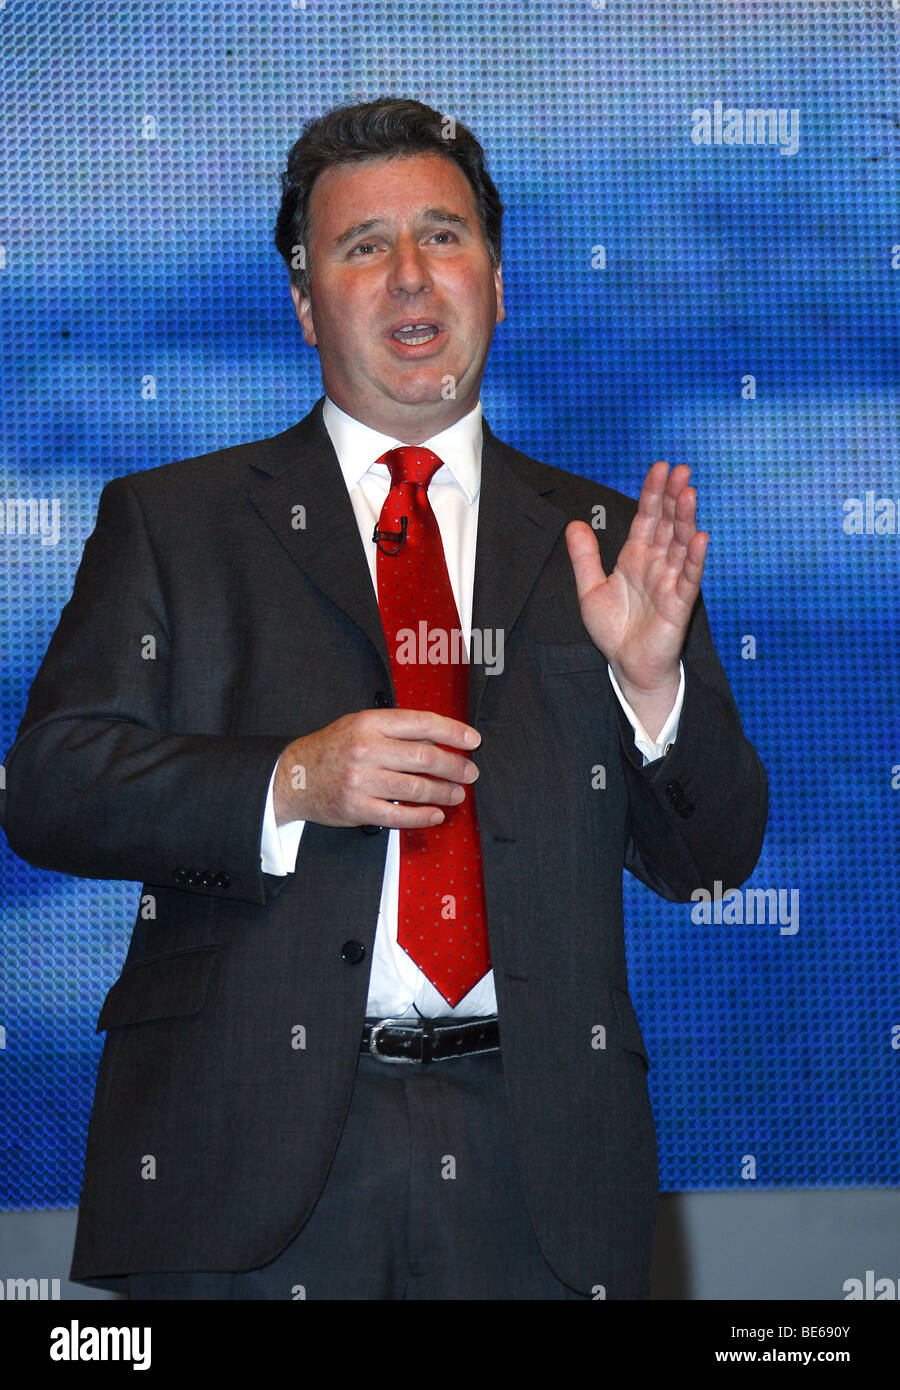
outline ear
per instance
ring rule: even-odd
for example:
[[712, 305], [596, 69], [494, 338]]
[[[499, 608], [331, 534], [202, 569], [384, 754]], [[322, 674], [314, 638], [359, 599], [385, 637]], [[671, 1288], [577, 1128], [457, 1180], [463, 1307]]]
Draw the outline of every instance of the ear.
[[495, 322], [500, 324], [505, 318], [505, 309], [503, 301], [502, 266], [500, 264], [494, 271], [494, 279], [497, 302], [497, 314]]
[[301, 326], [306, 343], [311, 346], [316, 346], [317, 340], [313, 324], [311, 300], [310, 296], [302, 295], [297, 285], [292, 282], [290, 286], [290, 291], [296, 314]]

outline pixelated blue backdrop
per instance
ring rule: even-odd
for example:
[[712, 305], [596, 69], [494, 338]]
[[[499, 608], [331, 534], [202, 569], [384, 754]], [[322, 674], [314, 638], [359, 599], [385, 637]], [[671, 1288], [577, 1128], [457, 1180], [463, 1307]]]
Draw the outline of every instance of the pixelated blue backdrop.
[[[651, 1056], [663, 1189], [898, 1183], [899, 1041], [896, 814], [900, 789], [897, 584], [897, 458], [897, 296], [900, 291], [898, 8], [897, 0], [496, 3], [302, 0], [158, 0], [2, 6], [0, 301], [3, 318], [3, 499], [58, 499], [58, 535], [48, 506], [44, 533], [1, 533], [3, 628], [0, 748], [9, 749], [108, 478], [278, 431], [301, 417], [321, 392], [317, 355], [303, 344], [271, 235], [284, 156], [306, 119], [334, 105], [389, 94], [417, 96], [475, 130], [506, 205], [504, 264], [508, 319], [497, 331], [481, 398], [495, 433], [535, 457], [583, 472], [635, 496], [650, 462], [690, 463], [711, 545], [704, 584], [715, 639], [745, 723], [771, 777], [771, 820], [762, 856], [741, 903], [762, 922], [702, 922], [693, 906], [666, 904], [633, 880], [626, 884], [630, 981]], [[125, 956], [140, 885], [77, 880], [27, 867], [2, 843], [2, 1205], [12, 1208], [75, 1204], [101, 1037], [93, 1033], [100, 1005]]]

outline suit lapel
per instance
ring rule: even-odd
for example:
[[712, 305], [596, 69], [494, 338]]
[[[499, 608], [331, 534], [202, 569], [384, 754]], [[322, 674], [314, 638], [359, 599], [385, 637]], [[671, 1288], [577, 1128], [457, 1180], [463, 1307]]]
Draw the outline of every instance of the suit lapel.
[[[249, 491], [250, 499], [290, 555], [322, 593], [356, 623], [376, 649], [383, 666], [385, 680], [391, 688], [390, 665], [380, 614], [354, 512], [333, 445], [322, 420], [323, 396], [297, 426], [266, 442], [267, 454], [253, 465]], [[305, 507], [305, 526], [293, 526], [297, 506]]]
[[[387, 684], [391, 686], [390, 663], [377, 601], [352, 506], [333, 445], [322, 420], [323, 396], [299, 424], [262, 444], [250, 467], [249, 498], [279, 541], [322, 593], [355, 622], [379, 654]], [[505, 643], [567, 519], [541, 495], [554, 491], [539, 474], [540, 466], [499, 441], [483, 420], [483, 452], [474, 580], [472, 626], [484, 632], [501, 632]], [[475, 724], [487, 677], [484, 663], [471, 668], [469, 691], [469, 721]], [[297, 507], [305, 507], [304, 525], [295, 525]]]
[[[483, 419], [483, 449], [480, 499], [474, 581], [472, 626], [484, 632], [500, 630], [505, 645], [535, 583], [566, 522], [566, 516], [543, 497], [553, 492], [553, 485], [538, 477], [541, 467], [498, 440]], [[469, 722], [475, 724], [487, 678], [491, 680], [483, 663], [471, 667], [469, 687]]]

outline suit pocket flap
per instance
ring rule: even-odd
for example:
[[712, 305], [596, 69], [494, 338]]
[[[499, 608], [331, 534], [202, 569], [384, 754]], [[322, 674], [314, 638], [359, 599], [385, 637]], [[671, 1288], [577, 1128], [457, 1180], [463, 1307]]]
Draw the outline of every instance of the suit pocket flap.
[[609, 986], [612, 996], [618, 1022], [622, 1046], [625, 1050], [634, 1052], [640, 1055], [649, 1067], [649, 1059], [636, 1014], [629, 994], [617, 987]]
[[545, 674], [562, 674], [586, 671], [606, 670], [608, 665], [606, 656], [590, 641], [567, 643], [535, 642], [534, 650], [539, 669]]
[[96, 1032], [124, 1024], [196, 1015], [203, 1009], [211, 976], [218, 957], [218, 948], [206, 948], [161, 957], [130, 967], [109, 990], [99, 1016]]

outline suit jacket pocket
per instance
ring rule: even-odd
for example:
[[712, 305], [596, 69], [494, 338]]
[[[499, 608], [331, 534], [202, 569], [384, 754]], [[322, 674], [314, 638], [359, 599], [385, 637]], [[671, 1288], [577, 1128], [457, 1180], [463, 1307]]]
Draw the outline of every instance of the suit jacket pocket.
[[634, 1052], [643, 1058], [645, 1065], [649, 1068], [650, 1062], [637, 1017], [629, 993], [615, 986], [609, 986], [618, 1022], [621, 1043], [624, 1050]]
[[96, 1032], [126, 1024], [145, 1022], [165, 1018], [187, 1017], [199, 1014], [204, 1008], [212, 975], [218, 961], [219, 947], [173, 953], [134, 965], [124, 972], [108, 992], [98, 1019]]
[[544, 674], [564, 674], [585, 671], [606, 670], [608, 664], [605, 656], [590, 640], [580, 642], [566, 643], [535, 641], [534, 650], [539, 669]]

